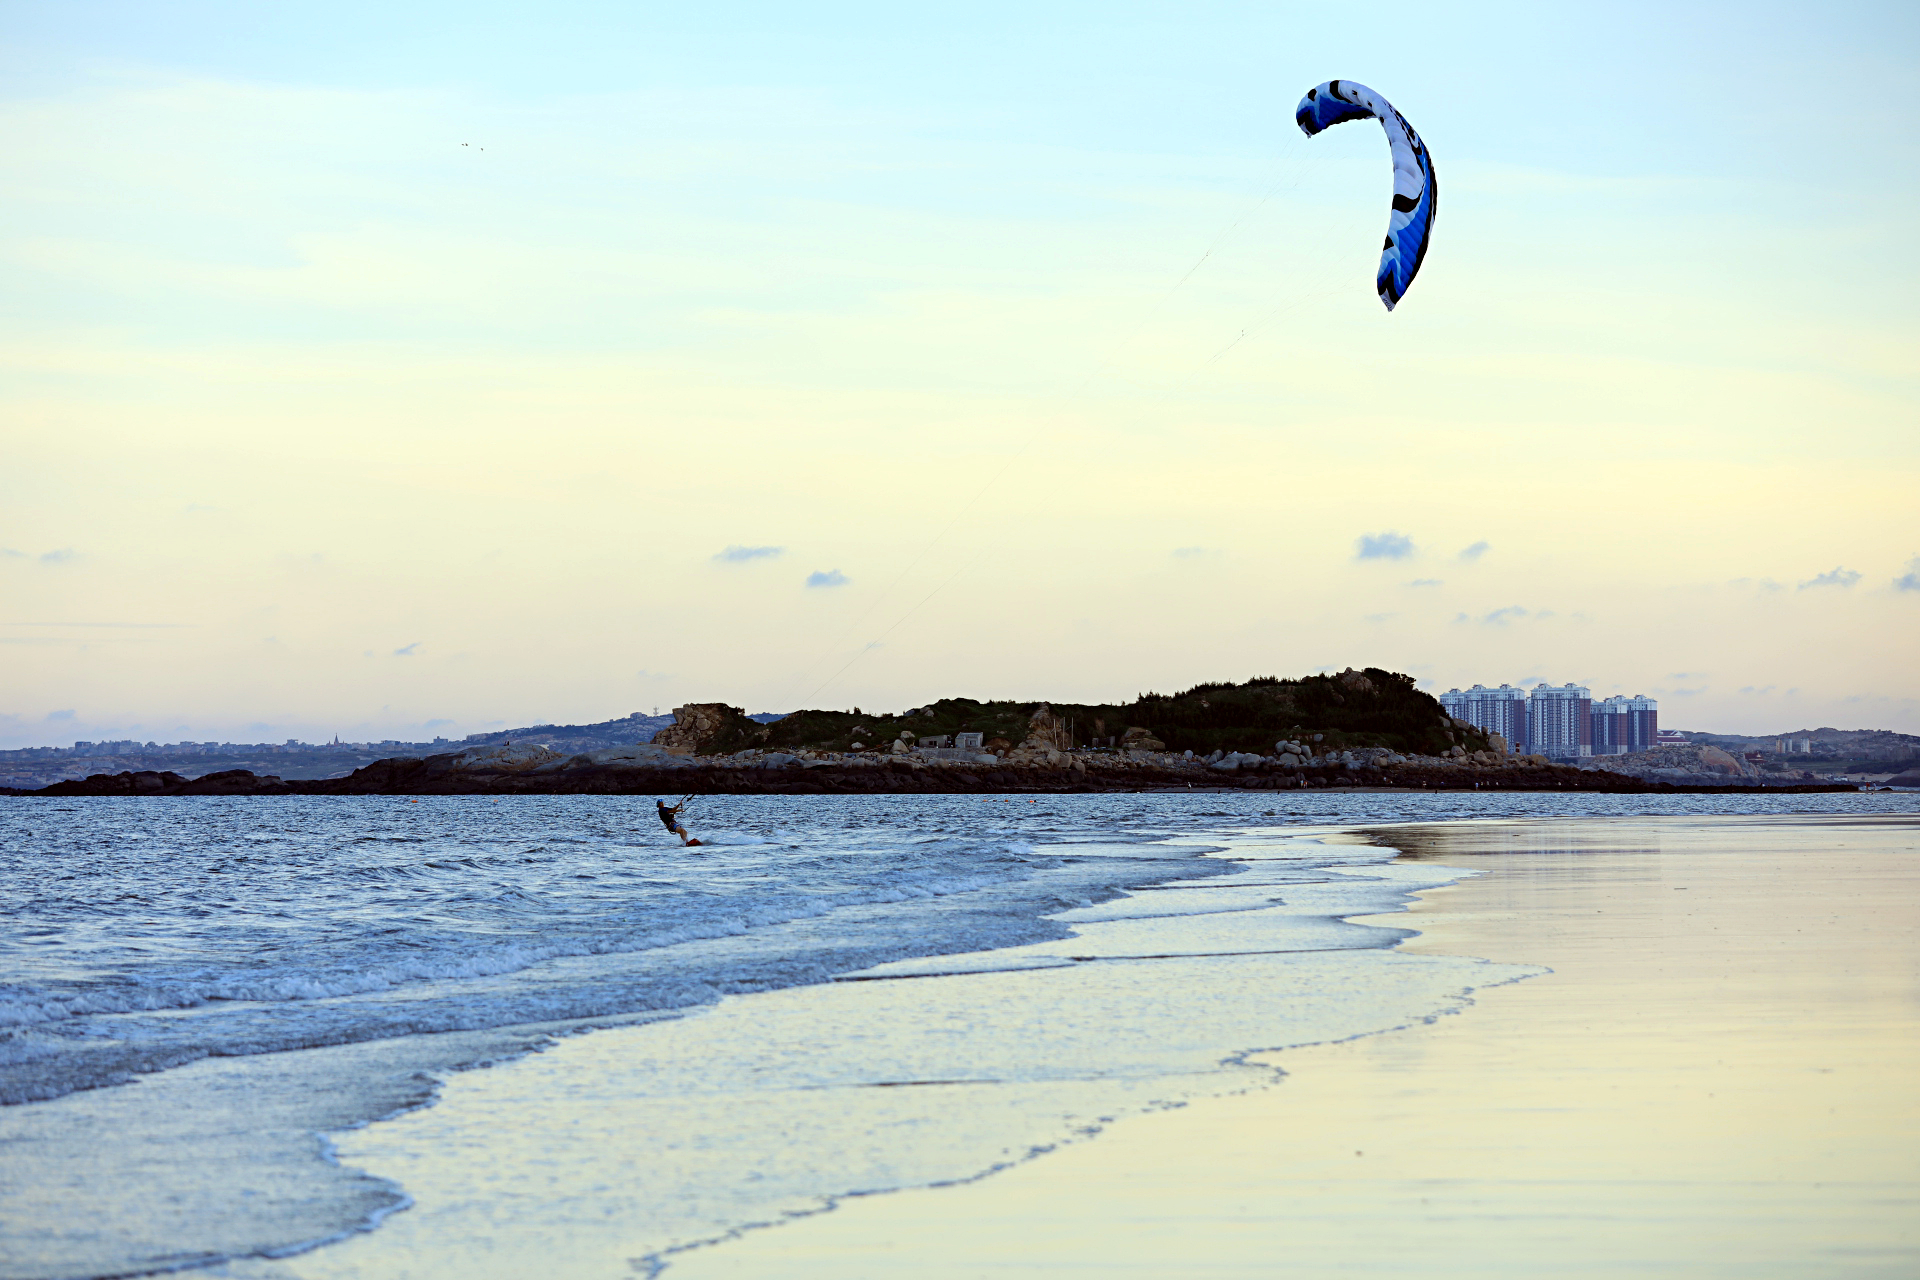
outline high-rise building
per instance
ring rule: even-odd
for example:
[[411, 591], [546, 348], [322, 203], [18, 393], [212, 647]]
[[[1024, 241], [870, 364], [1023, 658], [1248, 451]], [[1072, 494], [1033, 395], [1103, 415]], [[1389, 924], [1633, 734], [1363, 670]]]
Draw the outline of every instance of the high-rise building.
[[1552, 757], [1569, 758], [1589, 756], [1593, 750], [1592, 700], [1589, 689], [1569, 683], [1563, 686], [1553, 686], [1542, 683], [1533, 689], [1528, 706], [1529, 746], [1532, 751]]
[[1449, 715], [1492, 733], [1501, 734], [1513, 751], [1526, 751], [1529, 740], [1528, 703], [1526, 691], [1504, 683], [1494, 690], [1477, 683], [1465, 692], [1457, 688], [1440, 695], [1438, 700]]
[[1652, 749], [1657, 743], [1658, 727], [1657, 700], [1640, 695], [1636, 695], [1627, 701], [1629, 720], [1629, 735], [1627, 741], [1629, 750], [1639, 751]]
[[1630, 700], [1619, 694], [1591, 704], [1591, 745], [1593, 755], [1611, 755], [1624, 754], [1631, 750], [1631, 713], [1627, 705]]
[[1631, 697], [1616, 695], [1591, 704], [1592, 753], [1596, 755], [1622, 754], [1649, 749], [1654, 746], [1658, 731], [1657, 702], [1642, 695]]

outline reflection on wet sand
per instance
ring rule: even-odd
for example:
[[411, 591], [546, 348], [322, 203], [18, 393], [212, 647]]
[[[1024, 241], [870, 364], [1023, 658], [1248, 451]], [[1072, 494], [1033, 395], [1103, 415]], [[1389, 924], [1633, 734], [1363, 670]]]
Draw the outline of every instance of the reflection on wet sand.
[[968, 1186], [884, 1196], [675, 1260], [672, 1274], [690, 1280], [1020, 1276], [1890, 1277], [1920, 1274], [1920, 886], [1920, 820], [1913, 817], [1580, 820], [1403, 826], [1379, 834], [1412, 856], [1490, 873], [1425, 895], [1409, 922], [1425, 932], [1403, 949], [1552, 966], [1552, 975], [1477, 993], [1475, 1009], [1419, 1029], [1275, 1055], [1290, 1075], [1279, 1087], [1128, 1121], [1098, 1139]]

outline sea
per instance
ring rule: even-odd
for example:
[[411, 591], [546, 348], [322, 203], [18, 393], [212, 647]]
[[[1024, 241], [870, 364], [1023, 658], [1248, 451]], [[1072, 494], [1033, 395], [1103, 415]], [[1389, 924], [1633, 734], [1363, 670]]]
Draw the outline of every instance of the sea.
[[[1395, 859], [1391, 832], [1400, 824], [1606, 816], [1909, 812], [1913, 797], [1854, 793], [1648, 796], [1533, 793], [1189, 792], [1119, 795], [694, 797], [683, 818], [702, 844], [685, 848], [656, 821], [650, 796], [0, 798], [0, 1177], [0, 1276], [53, 1280], [198, 1268], [258, 1277], [661, 1273], [677, 1253], [853, 1195], [973, 1178], [1094, 1134], [1124, 1115], [1274, 1082], [1286, 1047], [1388, 1032], [1470, 1009], [1472, 991], [1540, 970], [1395, 950], [1411, 931], [1380, 920], [1464, 871]], [[435, 1100], [461, 1088], [499, 1092], [458, 1141], [477, 1144], [489, 1125], [553, 1142], [585, 1090], [608, 1126], [629, 1125], [650, 1183], [599, 1209], [599, 1238], [551, 1174], [580, 1267], [556, 1269], [552, 1228], [463, 1257], [472, 1230], [416, 1198]], [[414, 1154], [375, 1151], [381, 1133], [414, 1133]]]

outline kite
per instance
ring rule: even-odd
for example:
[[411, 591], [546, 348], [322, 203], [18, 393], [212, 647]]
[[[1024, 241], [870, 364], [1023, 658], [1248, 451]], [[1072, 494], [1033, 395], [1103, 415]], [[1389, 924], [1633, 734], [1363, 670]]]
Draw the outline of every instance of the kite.
[[1296, 110], [1296, 121], [1308, 138], [1337, 123], [1364, 118], [1377, 118], [1387, 135], [1394, 165], [1394, 190], [1390, 220], [1377, 275], [1377, 292], [1389, 312], [1401, 300], [1418, 272], [1426, 254], [1437, 207], [1437, 183], [1429, 152], [1415, 130], [1388, 101], [1367, 87], [1351, 81], [1333, 80], [1308, 91]]

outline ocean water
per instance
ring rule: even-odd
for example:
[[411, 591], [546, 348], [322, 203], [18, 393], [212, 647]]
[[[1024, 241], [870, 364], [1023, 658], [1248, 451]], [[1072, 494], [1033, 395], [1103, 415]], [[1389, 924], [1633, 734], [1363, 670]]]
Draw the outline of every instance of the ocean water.
[[[414, 1199], [438, 1174], [419, 1155], [379, 1150], [381, 1135], [433, 1123], [431, 1109], [344, 1140], [337, 1135], [478, 1083], [459, 1069], [498, 1062], [495, 1129], [522, 1150], [579, 1124], [541, 1113], [587, 1086], [553, 1076], [594, 1058], [601, 1119], [654, 1149], [633, 1187], [596, 1211], [618, 1224], [583, 1269], [657, 1270], [674, 1251], [847, 1195], [977, 1175], [1137, 1110], [1275, 1077], [1256, 1052], [1388, 1030], [1459, 1010], [1474, 987], [1524, 977], [1525, 970], [1392, 952], [1405, 931], [1344, 923], [1348, 915], [1389, 911], [1454, 873], [1331, 832], [1333, 828], [1498, 817], [1905, 811], [1911, 798], [1850, 795], [1673, 796], [1160, 793], [1126, 796], [702, 797], [687, 813], [702, 848], [681, 849], [640, 797], [323, 797], [0, 800], [0, 1098], [15, 1195], [0, 1213], [0, 1259], [6, 1276], [91, 1276], [307, 1253], [257, 1275], [510, 1274], [591, 1233], [530, 1230], [468, 1258], [475, 1225]], [[525, 1197], [502, 1157], [493, 1160], [498, 1199]], [[546, 1174], [595, 1161], [554, 1148]], [[618, 1026], [534, 1057], [568, 1032]], [[873, 1146], [876, 1123], [899, 1140]]]

